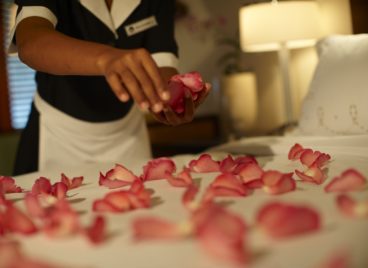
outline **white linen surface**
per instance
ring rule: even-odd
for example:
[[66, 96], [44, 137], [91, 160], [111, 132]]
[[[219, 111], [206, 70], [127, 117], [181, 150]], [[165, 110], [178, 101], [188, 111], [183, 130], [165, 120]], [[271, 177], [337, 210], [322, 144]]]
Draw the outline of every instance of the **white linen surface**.
[[[251, 227], [247, 238], [249, 246], [255, 254], [251, 267], [300, 267], [315, 267], [339, 250], [349, 250], [353, 267], [361, 268], [368, 267], [368, 220], [354, 220], [344, 217], [338, 210], [335, 203], [335, 194], [325, 194], [322, 186], [299, 183], [296, 191], [279, 196], [271, 196], [258, 189], [252, 195], [244, 198], [230, 198], [229, 209], [241, 215]], [[184, 220], [188, 215], [181, 203], [183, 189], [171, 187], [166, 181], [153, 181], [146, 184], [148, 188], [152, 188], [157, 202], [151, 209], [134, 211], [122, 214], [107, 214], [108, 231], [112, 235], [106, 243], [96, 247], [89, 244], [85, 238], [78, 236], [54, 241], [42, 234], [21, 238], [23, 248], [28, 255], [56, 263], [79, 267], [99, 267], [104, 268], [125, 267], [134, 268], [138, 267], [181, 268], [201, 268], [232, 267], [208, 256], [192, 238], [179, 241], [154, 241], [137, 243], [132, 241], [131, 220], [139, 216], [157, 216], [177, 222]], [[227, 152], [242, 153], [247, 146], [255, 145], [270, 149], [273, 156], [261, 156], [257, 158], [264, 169], [275, 169], [286, 172], [302, 169], [301, 164], [287, 160], [287, 152], [296, 140], [304, 146], [322, 150], [331, 154], [333, 159], [329, 165], [328, 180], [337, 175], [347, 168], [354, 167], [368, 177], [368, 164], [367, 137], [362, 136], [350, 139], [342, 137], [336, 140], [317, 138], [263, 138], [243, 140], [215, 148], [212, 152], [213, 157], [218, 160], [223, 158]], [[277, 241], [270, 240], [254, 225], [256, 213], [261, 206], [271, 200], [277, 200], [310, 205], [321, 213], [323, 227], [321, 231], [308, 235]], [[94, 199], [101, 198], [109, 190], [98, 186], [99, 171], [105, 172], [114, 165], [111, 163], [85, 166], [75, 169], [28, 174], [17, 178], [17, 183], [28, 190], [40, 175], [48, 177], [55, 181], [60, 180], [60, 172], [64, 172], [69, 176], [85, 176], [85, 184], [80, 188], [70, 191], [69, 198], [76, 209], [82, 213], [81, 218], [84, 223], [88, 223], [92, 217], [91, 205]], [[217, 173], [193, 175], [201, 181], [201, 192], [212, 180]], [[192, 159], [196, 157], [192, 155], [181, 155], [173, 158], [179, 170]], [[145, 161], [139, 161], [128, 167], [139, 176], [142, 171], [142, 166]], [[364, 191], [351, 193], [353, 197], [368, 199], [368, 192]], [[270, 154], [269, 150], [260, 150], [261, 155]], [[13, 194], [10, 199], [19, 199], [20, 194]], [[23, 206], [22, 201], [17, 201], [16, 205]]]

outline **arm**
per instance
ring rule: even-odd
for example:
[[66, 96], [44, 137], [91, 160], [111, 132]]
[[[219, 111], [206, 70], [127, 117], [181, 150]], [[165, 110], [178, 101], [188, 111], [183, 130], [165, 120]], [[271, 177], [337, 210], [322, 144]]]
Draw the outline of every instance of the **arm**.
[[56, 31], [48, 20], [37, 17], [29, 17], [20, 22], [17, 28], [16, 37], [19, 54], [20, 59], [28, 65], [37, 70], [57, 75], [103, 75], [106, 79], [116, 96], [122, 101], [126, 101], [131, 97], [143, 108], [150, 108], [155, 112], [161, 112], [163, 105], [163, 101], [169, 99], [169, 93], [159, 69], [153, 60], [149, 52], [144, 49], [123, 50], [96, 43], [84, 41], [69, 37]]

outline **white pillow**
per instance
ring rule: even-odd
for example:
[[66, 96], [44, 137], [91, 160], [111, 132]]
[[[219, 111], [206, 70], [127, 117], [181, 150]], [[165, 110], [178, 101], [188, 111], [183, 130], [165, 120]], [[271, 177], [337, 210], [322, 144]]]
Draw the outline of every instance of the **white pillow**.
[[303, 103], [301, 117], [299, 122], [299, 126], [301, 134], [312, 135], [339, 135], [362, 134], [368, 134], [368, 34], [361, 34], [359, 35], [337, 36], [327, 37], [318, 43], [317, 47], [319, 55], [319, 62], [317, 66], [307, 95]]

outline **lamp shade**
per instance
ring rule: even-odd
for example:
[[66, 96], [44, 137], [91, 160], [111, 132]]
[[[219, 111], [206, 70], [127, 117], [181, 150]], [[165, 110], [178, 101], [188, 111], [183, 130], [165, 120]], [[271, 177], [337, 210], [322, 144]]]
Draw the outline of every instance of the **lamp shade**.
[[275, 1], [267, 3], [262, 3], [245, 6], [241, 8], [239, 13], [240, 31], [240, 38], [242, 50], [249, 52], [266, 51], [279, 50], [280, 44], [284, 44], [289, 48], [296, 48], [314, 45], [316, 40], [321, 36], [319, 17], [319, 12], [317, 3], [313, 1], [290, 1], [280, 2]]

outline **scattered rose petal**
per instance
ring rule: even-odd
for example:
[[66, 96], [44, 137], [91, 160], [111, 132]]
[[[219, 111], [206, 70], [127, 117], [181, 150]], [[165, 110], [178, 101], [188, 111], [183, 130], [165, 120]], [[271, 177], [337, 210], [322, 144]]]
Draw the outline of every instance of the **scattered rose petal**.
[[68, 177], [63, 173], [61, 175], [61, 182], [62, 182], [67, 186], [68, 190], [77, 188], [82, 185], [84, 178], [83, 176], [75, 177], [71, 179]]
[[253, 180], [246, 183], [244, 183], [244, 187], [245, 186], [249, 189], [258, 189], [263, 188], [264, 185], [262, 179], [255, 179], [257, 180]]
[[250, 162], [242, 166], [240, 170], [239, 170], [237, 174], [240, 176], [244, 183], [250, 182], [251, 181], [256, 180], [261, 178], [264, 172], [262, 168], [257, 164], [259, 163]]
[[189, 170], [193, 172], [200, 173], [220, 172], [220, 166], [219, 162], [213, 160], [211, 156], [208, 154], [203, 154], [196, 160], [194, 160], [190, 161], [189, 166]]
[[161, 158], [154, 159], [148, 162], [143, 168], [143, 174], [140, 178], [144, 181], [153, 180], [165, 179], [167, 173], [171, 174], [176, 171], [176, 166], [174, 162], [170, 159], [165, 157], [161, 157]]
[[90, 241], [94, 244], [99, 244], [103, 242], [106, 238], [106, 230], [105, 232], [106, 227], [105, 218], [101, 216], [96, 216], [91, 226], [87, 227], [84, 232], [89, 240]]
[[143, 218], [138, 218], [134, 220], [132, 225], [134, 238], [135, 240], [160, 239], [160, 240], [165, 239], [178, 239], [188, 235], [192, 232], [190, 223], [180, 225], [169, 221], [158, 218], [152, 217], [145, 217]]
[[257, 225], [268, 235], [273, 238], [280, 238], [289, 237], [293, 236], [312, 232], [316, 231], [320, 229], [321, 222], [318, 212], [311, 208], [303, 206], [299, 206], [283, 203], [276, 202], [272, 202], [263, 206], [259, 211], [257, 217]]
[[19, 193], [23, 191], [20, 187], [15, 184], [15, 180], [11, 177], [4, 176], [0, 176], [0, 183], [1, 187], [0, 190], [0, 194], [5, 193]]
[[62, 182], [58, 182], [53, 185], [52, 186], [51, 191], [51, 195], [57, 198], [58, 199], [62, 199], [66, 198], [66, 194], [68, 190], [68, 186], [64, 183]]
[[114, 189], [118, 188], [132, 184], [135, 180], [140, 179], [135, 175], [130, 171], [130, 170], [123, 166], [119, 164], [116, 164], [114, 168], [108, 171], [105, 176], [101, 173], [100, 174], [99, 181], [99, 185], [101, 185], [105, 186], [110, 189]]
[[209, 201], [216, 197], [225, 196], [234, 196], [232, 197], [241, 196], [245, 196], [250, 194], [251, 193], [249, 189], [242, 183], [238, 177], [232, 174], [228, 173], [224, 174], [221, 174], [215, 178], [215, 179], [210, 185], [207, 189], [205, 194], [203, 198], [205, 202]]
[[244, 264], [248, 259], [248, 253], [245, 247], [245, 237], [247, 228], [243, 219], [237, 215], [230, 212], [218, 205], [212, 204], [213, 205], [206, 206], [194, 212], [192, 216], [192, 222], [195, 227], [195, 234], [204, 250], [216, 258], [240, 264]]
[[146, 208], [150, 207], [151, 203], [151, 194], [144, 187], [142, 182], [138, 178], [132, 185], [131, 189], [127, 190], [123, 190], [112, 192], [106, 194], [103, 199], [95, 200], [93, 204], [93, 211], [100, 212], [112, 212], [116, 213], [120, 212], [124, 212], [135, 209], [142, 208]]
[[78, 215], [70, 206], [65, 200], [59, 200], [58, 203], [49, 210], [46, 217], [45, 216], [43, 230], [48, 236], [53, 238], [58, 237], [66, 237], [78, 233], [80, 229], [80, 225]]
[[171, 185], [175, 187], [187, 187], [193, 183], [193, 180], [190, 173], [188, 169], [184, 169], [184, 170], [179, 173], [179, 174], [175, 176], [170, 173], [166, 173], [166, 178], [167, 180], [170, 184]]
[[27, 193], [24, 199], [25, 205], [30, 216], [38, 218], [44, 217], [46, 216], [46, 212], [44, 208], [42, 206], [38, 198], [38, 196], [31, 193]]
[[290, 150], [288, 154], [288, 159], [291, 160], [296, 160], [300, 159], [300, 157], [304, 149], [300, 144], [296, 143]]
[[350, 262], [351, 257], [349, 253], [345, 250], [340, 250], [335, 252], [320, 264], [315, 268], [351, 268], [352, 266]]
[[318, 164], [313, 164], [308, 170], [304, 172], [304, 173], [298, 170], [295, 170], [296, 175], [302, 180], [308, 182], [318, 184], [318, 185], [323, 183], [325, 181], [326, 177], [325, 173], [316, 165]]
[[339, 210], [345, 215], [352, 218], [368, 218], [368, 200], [358, 201], [349, 196], [345, 194], [341, 194], [339, 195], [338, 195], [336, 200]]
[[366, 178], [360, 173], [357, 170], [353, 169], [349, 169], [344, 171], [341, 175], [336, 177], [331, 180], [325, 188], [325, 192], [345, 192], [361, 190], [364, 188], [367, 182]]
[[3, 221], [4, 221], [5, 230], [16, 233], [20, 233], [26, 235], [32, 234], [38, 231], [35, 225], [29, 217], [20, 210], [13, 205], [8, 205], [4, 213], [4, 217]]
[[281, 194], [295, 190], [296, 186], [295, 180], [292, 177], [293, 173], [290, 173], [286, 174], [276, 171], [266, 171], [261, 178], [264, 186], [263, 185], [263, 190], [268, 193], [271, 194]]
[[41, 194], [41, 193], [48, 194], [51, 192], [52, 186], [50, 180], [44, 177], [40, 177], [35, 181], [33, 186], [32, 189], [32, 193], [36, 195]]
[[186, 208], [190, 211], [191, 211], [195, 210], [198, 206], [195, 202], [194, 200], [199, 190], [198, 186], [191, 184], [192, 185], [188, 186], [182, 197], [182, 202], [185, 208]]

